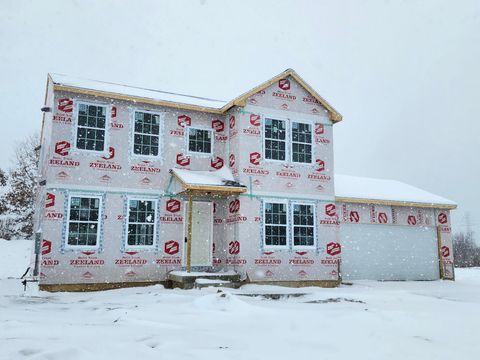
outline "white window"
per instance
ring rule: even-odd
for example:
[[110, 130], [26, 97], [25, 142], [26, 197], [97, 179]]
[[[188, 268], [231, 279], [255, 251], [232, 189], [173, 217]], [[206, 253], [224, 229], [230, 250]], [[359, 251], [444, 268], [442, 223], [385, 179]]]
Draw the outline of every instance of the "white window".
[[264, 202], [264, 242], [265, 246], [270, 247], [287, 247], [287, 232], [288, 228], [287, 217], [287, 203], [273, 202]]
[[212, 150], [213, 145], [212, 141], [213, 137], [213, 130], [209, 129], [202, 129], [198, 128], [188, 127], [187, 132], [188, 130], [188, 148], [189, 152], [207, 154], [213, 154], [213, 148]]
[[156, 210], [157, 204], [156, 200], [140, 199], [129, 199], [128, 203], [126, 247], [149, 247], [154, 246], [156, 230]]
[[67, 233], [67, 247], [97, 247], [98, 243], [101, 214], [101, 197], [97, 196], [81, 195], [71, 195], [69, 198]]
[[312, 164], [313, 158], [313, 126], [311, 123], [291, 120], [284, 120], [269, 118], [265, 118], [264, 125], [264, 155], [266, 160], [283, 161], [290, 161], [294, 163]]
[[97, 151], [101, 152], [105, 150], [107, 118], [107, 107], [103, 105], [90, 104], [84, 103], [78, 103], [78, 108], [76, 136], [76, 148], [82, 150]]
[[265, 118], [264, 130], [265, 152], [265, 158], [272, 160], [278, 160], [282, 161], [286, 160], [286, 121], [277, 119]]
[[293, 231], [293, 247], [313, 247], [315, 244], [315, 207], [313, 204], [299, 203], [292, 203], [292, 211], [293, 225], [292, 223]]
[[304, 123], [293, 121], [291, 123], [291, 146], [292, 162], [299, 163], [305, 163], [312, 164], [312, 124], [308, 123]]
[[[315, 225], [316, 219], [314, 203], [295, 202], [265, 201], [264, 206], [263, 220], [264, 228], [264, 246], [268, 247], [285, 248], [290, 246], [294, 248], [313, 248], [316, 244], [316, 232]], [[286, 215], [290, 213], [290, 218]]]
[[161, 114], [142, 111], [134, 111], [134, 127], [133, 152], [135, 155], [150, 156], [158, 156], [160, 149], [160, 130]]

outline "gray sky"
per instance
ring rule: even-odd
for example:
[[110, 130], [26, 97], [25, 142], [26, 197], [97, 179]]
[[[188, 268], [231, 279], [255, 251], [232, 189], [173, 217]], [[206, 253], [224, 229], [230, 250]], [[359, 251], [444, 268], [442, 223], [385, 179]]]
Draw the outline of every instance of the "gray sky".
[[465, 230], [465, 213], [469, 211], [472, 228], [480, 237], [480, 192], [478, 188], [480, 173], [480, 98], [480, 0], [413, 0], [249, 1], [201, 0], [183, 1], [76, 1], [72, 0], [44, 1], [0, 0], [0, 167], [8, 167], [15, 143], [39, 128], [47, 73], [51, 72], [224, 99], [229, 99], [248, 89], [252, 83], [261, 82], [289, 67], [294, 69], [344, 115], [344, 121], [334, 126], [335, 165], [338, 173], [400, 180], [459, 202], [459, 208], [454, 213], [454, 231]]

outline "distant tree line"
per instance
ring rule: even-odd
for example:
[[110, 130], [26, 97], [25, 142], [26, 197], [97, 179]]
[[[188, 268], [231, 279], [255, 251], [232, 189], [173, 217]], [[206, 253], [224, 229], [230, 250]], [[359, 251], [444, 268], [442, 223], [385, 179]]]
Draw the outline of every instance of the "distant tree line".
[[6, 171], [0, 168], [0, 238], [8, 239], [29, 239], [33, 238], [35, 199], [38, 183], [38, 157], [39, 134], [34, 134], [29, 136], [17, 145], [14, 156], [12, 168]]
[[475, 241], [474, 234], [471, 230], [466, 232], [461, 232], [454, 234], [453, 239], [453, 244], [455, 267], [480, 267], [480, 247]]

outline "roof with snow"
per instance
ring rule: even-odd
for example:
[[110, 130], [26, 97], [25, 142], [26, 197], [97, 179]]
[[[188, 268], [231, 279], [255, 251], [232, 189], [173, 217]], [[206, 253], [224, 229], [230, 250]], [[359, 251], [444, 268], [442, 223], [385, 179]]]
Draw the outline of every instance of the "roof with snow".
[[229, 110], [234, 106], [245, 106], [248, 98], [258, 92], [270, 86], [274, 83], [289, 76], [294, 79], [328, 111], [330, 118], [334, 123], [342, 120], [342, 116], [292, 69], [288, 69], [263, 83], [250, 89], [234, 99], [227, 101], [164, 91], [93, 80], [79, 78], [58, 74], [48, 74], [54, 85], [54, 89], [96, 96], [103, 96], [121, 100], [134, 101], [145, 103], [190, 110], [222, 114]]
[[337, 201], [384, 204], [404, 206], [412, 206], [442, 208], [453, 209], [457, 207], [455, 202], [399, 181], [382, 179], [342, 175], [335, 174], [335, 191]]
[[209, 171], [199, 171], [173, 168], [170, 171], [173, 176], [181, 184], [181, 188], [175, 192], [190, 192], [194, 191], [201, 192], [212, 192], [220, 194], [224, 194], [241, 193], [246, 192], [247, 188], [235, 180], [229, 168], [225, 167], [220, 168], [222, 169]]

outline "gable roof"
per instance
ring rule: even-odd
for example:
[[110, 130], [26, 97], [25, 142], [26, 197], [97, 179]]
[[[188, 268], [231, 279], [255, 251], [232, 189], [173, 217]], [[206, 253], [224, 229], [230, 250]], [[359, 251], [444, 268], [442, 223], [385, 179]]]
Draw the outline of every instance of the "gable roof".
[[288, 69], [281, 73], [230, 101], [221, 100], [151, 89], [93, 80], [72, 77], [60, 74], [49, 74], [49, 79], [53, 82], [54, 90], [85, 94], [95, 96], [102, 96], [120, 100], [132, 101], [175, 108], [219, 114], [223, 114], [234, 106], [245, 106], [248, 98], [256, 93], [289, 76], [296, 80], [303, 88], [323, 106], [327, 109], [331, 120], [335, 123], [342, 120], [342, 116], [292, 69]]
[[323, 106], [326, 108], [329, 114], [330, 118], [334, 123], [342, 120], [342, 115], [339, 113], [322, 97], [307, 83], [292, 69], [288, 69], [283, 72], [270, 79], [246, 92], [236, 98], [232, 100], [225, 106], [226, 110], [225, 111], [234, 106], [245, 106], [248, 98], [253, 95], [260, 91], [265, 89], [282, 79], [289, 77], [289, 76], [296, 80], [301, 86]]

